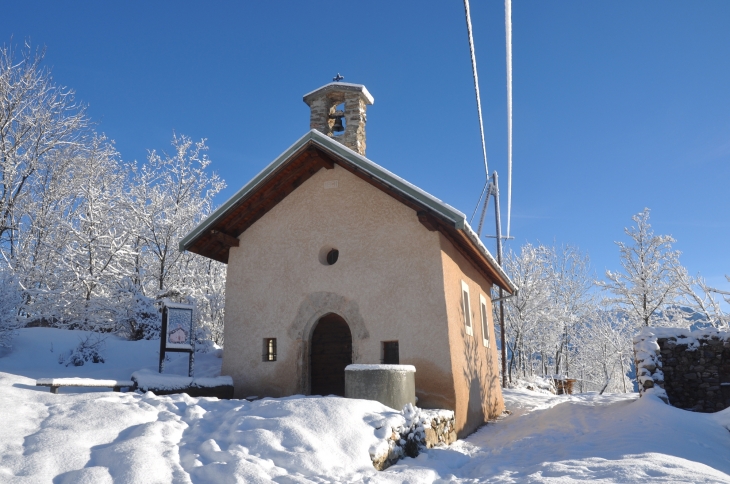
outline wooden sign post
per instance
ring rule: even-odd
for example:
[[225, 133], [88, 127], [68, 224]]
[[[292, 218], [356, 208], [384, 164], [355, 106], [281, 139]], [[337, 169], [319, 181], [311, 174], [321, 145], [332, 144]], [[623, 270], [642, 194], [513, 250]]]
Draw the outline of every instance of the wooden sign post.
[[169, 302], [165, 302], [163, 306], [160, 345], [159, 373], [162, 373], [164, 369], [165, 352], [183, 352], [189, 354], [189, 376], [192, 377], [194, 372], [194, 354], [195, 350], [194, 323], [195, 306], [190, 304], [182, 304]]

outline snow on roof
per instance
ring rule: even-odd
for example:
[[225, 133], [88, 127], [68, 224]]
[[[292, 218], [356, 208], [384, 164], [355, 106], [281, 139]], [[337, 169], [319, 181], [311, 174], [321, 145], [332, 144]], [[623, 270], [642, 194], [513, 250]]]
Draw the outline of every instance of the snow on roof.
[[331, 82], [312, 91], [304, 95], [303, 98], [304, 102], [308, 103], [308, 98], [321, 91], [340, 90], [355, 91], [359, 91], [368, 104], [374, 104], [374, 99], [365, 86], [360, 84], [340, 82]]

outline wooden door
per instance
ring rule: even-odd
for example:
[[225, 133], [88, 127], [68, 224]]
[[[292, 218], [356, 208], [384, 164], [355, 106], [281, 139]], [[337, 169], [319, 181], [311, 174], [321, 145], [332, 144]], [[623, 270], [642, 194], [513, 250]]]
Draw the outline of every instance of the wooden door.
[[319, 320], [312, 335], [310, 349], [310, 357], [311, 395], [335, 395], [344, 396], [345, 388], [345, 367], [352, 363], [352, 339], [349, 327], [343, 318], [335, 314], [328, 314]]

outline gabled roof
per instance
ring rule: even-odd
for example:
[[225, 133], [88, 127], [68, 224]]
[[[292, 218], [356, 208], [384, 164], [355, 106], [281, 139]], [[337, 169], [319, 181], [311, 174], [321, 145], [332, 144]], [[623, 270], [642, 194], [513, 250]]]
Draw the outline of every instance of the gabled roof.
[[511, 293], [517, 289], [469, 225], [463, 213], [318, 131], [312, 129], [285, 151], [179, 242], [180, 251], [187, 250], [227, 264], [229, 248], [238, 245], [238, 236], [296, 188], [322, 168], [331, 169], [337, 164], [392, 196], [415, 210], [421, 223], [432, 231], [438, 230], [481, 272], [499, 286]]

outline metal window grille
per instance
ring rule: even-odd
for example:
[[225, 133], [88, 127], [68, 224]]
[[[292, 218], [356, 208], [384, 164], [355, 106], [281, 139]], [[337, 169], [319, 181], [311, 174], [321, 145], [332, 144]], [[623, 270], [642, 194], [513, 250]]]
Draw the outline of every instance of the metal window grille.
[[276, 338], [264, 338], [264, 348], [263, 361], [267, 362], [268, 361], [276, 361], [277, 357]]
[[383, 355], [382, 364], [399, 364], [399, 341], [390, 341], [388, 342], [383, 342]]

